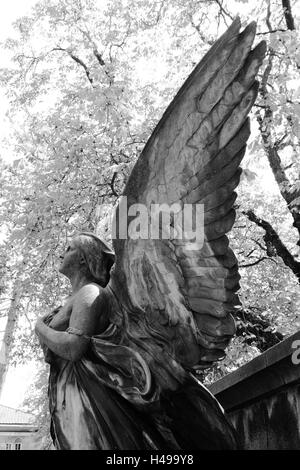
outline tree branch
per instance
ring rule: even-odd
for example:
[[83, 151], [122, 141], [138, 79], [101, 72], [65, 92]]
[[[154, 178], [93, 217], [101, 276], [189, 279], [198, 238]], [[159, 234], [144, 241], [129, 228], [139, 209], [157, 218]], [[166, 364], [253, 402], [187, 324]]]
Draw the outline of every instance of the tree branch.
[[285, 29], [279, 28], [277, 29], [273, 29], [263, 32], [259, 32], [255, 34], [258, 36], [263, 35], [267, 35], [271, 33], [280, 32], [284, 32], [287, 30]]
[[10, 356], [10, 352], [18, 314], [18, 309], [21, 297], [21, 288], [19, 284], [19, 278], [15, 282], [13, 289], [11, 303], [7, 315], [7, 321], [5, 329], [5, 333], [3, 339], [1, 347], [0, 376], [0, 393], [2, 390], [8, 368]]
[[220, 9], [220, 13], [224, 14], [223, 15], [224, 20], [225, 22], [225, 16], [229, 18], [232, 22], [234, 19], [234, 18], [229, 12], [224, 9], [222, 0], [215, 0], [215, 4], [216, 2], [217, 4], [218, 5]]
[[190, 20], [192, 26], [197, 32], [201, 40], [205, 43], [205, 42], [211, 46], [214, 42], [215, 41], [209, 40], [208, 40], [202, 32], [201, 27], [200, 28], [201, 20], [199, 24], [197, 24], [194, 22], [193, 15], [191, 14], [189, 14]]
[[259, 112], [256, 114], [259, 127], [264, 146], [265, 151], [271, 168], [282, 195], [288, 204], [291, 202], [291, 196], [288, 190], [291, 184], [283, 168], [281, 160], [276, 145], [273, 145], [271, 139], [271, 135], [268, 123], [269, 120], [273, 119], [273, 113], [270, 107], [266, 106], [264, 117], [263, 118]]
[[291, 7], [290, 0], [282, 0], [282, 6], [284, 11], [284, 15], [287, 27], [290, 30], [295, 30], [295, 24], [293, 16]]
[[290, 268], [297, 278], [300, 283], [300, 262], [296, 261], [295, 259], [281, 240], [279, 236], [270, 223], [258, 217], [251, 209], [243, 213], [249, 220], [253, 222], [257, 225], [265, 230], [264, 240], [267, 246], [270, 245], [276, 250], [276, 254], [283, 260], [284, 264]]
[[266, 24], [268, 28], [268, 29], [270, 33], [273, 29], [271, 25], [270, 19], [271, 15], [271, 1], [269, 0], [268, 3], [267, 10], [266, 21], [265, 19], [266, 23]]
[[93, 53], [100, 65], [103, 66], [105, 65], [105, 61], [103, 59], [102, 55], [99, 51], [95, 42], [92, 38], [88, 31], [81, 29], [80, 30], [82, 33], [89, 41], [92, 44], [93, 48]]
[[110, 183], [110, 187], [113, 195], [117, 197], [119, 197], [119, 195], [116, 191], [114, 185], [117, 175], [117, 172], [114, 172], [112, 179]]
[[239, 265], [240, 268], [250, 267], [256, 265], [257, 265], [261, 262], [265, 260], [267, 260], [275, 262], [276, 261], [271, 258], [267, 257], [263, 257], [261, 258], [260, 258], [254, 262], [253, 263], [243, 264], [244, 265], [240, 264]]
[[57, 48], [52, 49], [52, 51], [63, 51], [67, 53], [73, 60], [83, 68], [90, 83], [93, 87], [93, 80], [90, 74], [90, 72], [88, 68], [84, 62], [79, 58], [73, 54], [70, 50], [59, 47], [55, 47]]
[[[273, 145], [271, 135], [269, 123], [273, 120], [273, 112], [271, 108], [267, 103], [268, 97], [267, 83], [272, 69], [274, 52], [271, 48], [269, 52], [270, 53], [268, 63], [262, 77], [260, 89], [260, 93], [264, 101], [264, 113], [263, 117], [259, 111], [256, 114], [259, 127], [265, 150], [267, 156], [276, 181], [280, 189], [282, 195], [289, 205], [289, 194], [287, 190], [290, 186], [290, 182], [284, 170], [283, 171], [281, 160], [276, 145]], [[270, 27], [270, 12], [268, 6], [268, 12], [266, 22]]]
[[252, 239], [252, 241], [254, 241], [263, 251], [267, 251], [268, 250], [264, 247], [263, 246], [258, 240]]
[[[260, 132], [265, 150], [268, 160], [281, 194], [288, 206], [288, 208], [294, 220], [293, 224], [297, 229], [299, 233], [299, 239], [298, 243], [300, 246], [300, 207], [298, 203], [300, 196], [300, 191], [295, 184], [293, 185], [289, 179], [283, 166], [279, 153], [280, 145], [286, 136], [276, 142], [272, 142], [271, 129], [272, 129], [271, 124], [273, 120], [273, 111], [271, 107], [268, 103], [269, 94], [267, 88], [268, 81], [273, 65], [273, 59], [276, 54], [272, 48], [269, 48], [269, 59], [261, 81], [260, 92], [264, 106], [264, 113], [259, 111], [256, 114]], [[273, 31], [270, 19], [271, 17], [271, 2], [269, 0], [265, 19], [269, 32]], [[285, 13], [292, 17], [290, 3], [289, 1], [285, 2], [282, 0]]]

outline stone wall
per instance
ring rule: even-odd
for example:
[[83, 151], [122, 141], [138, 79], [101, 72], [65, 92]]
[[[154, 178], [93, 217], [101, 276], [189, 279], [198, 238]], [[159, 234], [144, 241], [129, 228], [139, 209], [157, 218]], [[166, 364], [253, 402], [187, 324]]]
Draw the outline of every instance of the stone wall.
[[296, 351], [291, 347], [295, 341], [300, 339], [300, 331], [262, 354], [237, 370], [211, 385], [209, 389], [217, 398], [228, 414], [240, 437], [242, 449], [270, 449], [274, 450], [293, 449], [300, 449], [300, 364], [296, 365], [292, 360], [292, 354]]

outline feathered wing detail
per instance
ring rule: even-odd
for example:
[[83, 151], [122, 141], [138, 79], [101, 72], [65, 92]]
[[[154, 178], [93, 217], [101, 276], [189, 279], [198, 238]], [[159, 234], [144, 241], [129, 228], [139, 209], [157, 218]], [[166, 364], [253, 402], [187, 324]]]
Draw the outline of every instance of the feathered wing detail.
[[[255, 23], [251, 24], [240, 34], [240, 22], [237, 18], [222, 37], [217, 41], [191, 74], [170, 105], [150, 138], [134, 168], [124, 191], [129, 217], [125, 224], [127, 230], [137, 214], [141, 217], [142, 207], [146, 207], [149, 215], [155, 204], [175, 205], [183, 210], [186, 204], [201, 204], [204, 209], [204, 239], [202, 245], [196, 244], [187, 238], [154, 239], [150, 219], [147, 239], [137, 239], [129, 234], [128, 239], [122, 239], [119, 229], [127, 214], [123, 198], [116, 212], [117, 232], [114, 241], [116, 261], [111, 278], [110, 286], [120, 299], [122, 305], [124, 326], [127, 344], [133, 344], [144, 357], [162, 388], [174, 388], [173, 378], [180, 380], [180, 371], [192, 367], [205, 367], [224, 356], [224, 351], [235, 331], [232, 314], [239, 301], [236, 293], [239, 288], [239, 275], [236, 257], [228, 244], [226, 233], [230, 231], [235, 219], [234, 203], [236, 198], [235, 189], [239, 183], [241, 171], [240, 166], [250, 132], [248, 115], [257, 95], [258, 83], [255, 79], [265, 54], [266, 47], [264, 41], [251, 50], [255, 34]], [[138, 212], [134, 213], [133, 206]]]

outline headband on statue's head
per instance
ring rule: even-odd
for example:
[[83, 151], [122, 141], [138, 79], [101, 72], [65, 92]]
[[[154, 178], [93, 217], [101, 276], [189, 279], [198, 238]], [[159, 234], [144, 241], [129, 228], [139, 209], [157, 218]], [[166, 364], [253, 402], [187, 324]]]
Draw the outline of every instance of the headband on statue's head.
[[[108, 283], [110, 270], [114, 263], [115, 259], [115, 255], [113, 251], [106, 242], [102, 240], [96, 235], [90, 232], [80, 232], [77, 236], [81, 239], [82, 243], [81, 250], [86, 260], [90, 272], [95, 279], [100, 285], [104, 286]], [[90, 242], [86, 242], [89, 237]]]
[[113, 251], [106, 242], [98, 237], [98, 236], [91, 232], [81, 232], [77, 235], [80, 236], [87, 236], [91, 237], [99, 243], [103, 252], [109, 254], [113, 256], [115, 256]]

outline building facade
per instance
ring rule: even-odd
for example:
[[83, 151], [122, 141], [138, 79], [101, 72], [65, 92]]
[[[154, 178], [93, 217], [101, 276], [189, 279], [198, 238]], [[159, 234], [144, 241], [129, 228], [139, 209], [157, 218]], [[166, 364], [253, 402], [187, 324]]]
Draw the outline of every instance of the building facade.
[[2, 405], [0, 405], [0, 450], [37, 450], [39, 447], [39, 441], [37, 437], [38, 426], [36, 424], [36, 418], [34, 415]]

